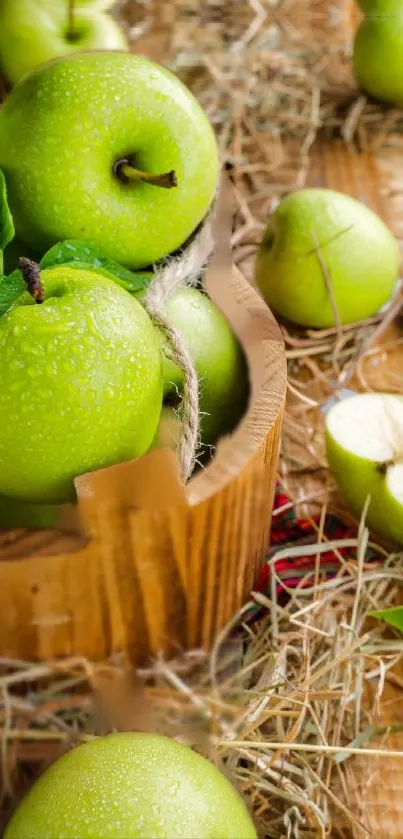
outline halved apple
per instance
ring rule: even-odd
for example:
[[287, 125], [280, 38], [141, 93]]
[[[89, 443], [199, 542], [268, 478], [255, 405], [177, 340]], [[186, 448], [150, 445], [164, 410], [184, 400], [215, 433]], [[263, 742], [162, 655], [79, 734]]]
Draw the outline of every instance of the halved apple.
[[333, 405], [326, 416], [325, 432], [328, 462], [341, 494], [352, 512], [360, 517], [369, 496], [370, 500], [366, 519], [368, 526], [386, 538], [403, 544], [403, 397], [390, 394], [356, 394]]

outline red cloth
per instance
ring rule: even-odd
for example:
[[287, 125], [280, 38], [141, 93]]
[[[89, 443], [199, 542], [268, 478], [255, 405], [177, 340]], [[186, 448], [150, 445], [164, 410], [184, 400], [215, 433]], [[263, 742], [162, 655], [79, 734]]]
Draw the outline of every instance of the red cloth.
[[[308, 544], [316, 544], [318, 539], [317, 532], [312, 522], [319, 524], [319, 516], [310, 520], [296, 518], [293, 507], [273, 516], [269, 550], [267, 557], [268, 561], [283, 548]], [[301, 578], [307, 576], [308, 572], [315, 570], [315, 556], [310, 555], [293, 558], [279, 559], [275, 564], [276, 575], [289, 589], [301, 585]], [[357, 531], [353, 528], [348, 528], [334, 516], [328, 515], [325, 524], [325, 535], [329, 540], [344, 539], [356, 536]], [[339, 557], [330, 550], [320, 555], [320, 574], [322, 580], [333, 577], [338, 571], [340, 564]], [[263, 566], [256, 589], [267, 592], [270, 587], [270, 565], [267, 561]], [[278, 484], [274, 506], [274, 512], [287, 505], [290, 500], [282, 488]], [[378, 558], [375, 552], [368, 550], [366, 561], [370, 562]], [[339, 556], [345, 556], [351, 555], [351, 549], [343, 548], [339, 550]], [[312, 579], [308, 576], [302, 585], [309, 585]], [[278, 592], [284, 590], [280, 582], [277, 587]]]

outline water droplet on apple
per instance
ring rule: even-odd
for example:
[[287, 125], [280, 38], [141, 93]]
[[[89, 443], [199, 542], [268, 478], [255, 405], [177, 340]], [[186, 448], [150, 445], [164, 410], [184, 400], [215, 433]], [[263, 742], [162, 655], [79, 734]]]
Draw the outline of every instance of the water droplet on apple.
[[24, 384], [22, 380], [16, 379], [11, 384], [9, 388], [9, 389], [12, 393], [16, 393], [20, 391], [24, 388]]

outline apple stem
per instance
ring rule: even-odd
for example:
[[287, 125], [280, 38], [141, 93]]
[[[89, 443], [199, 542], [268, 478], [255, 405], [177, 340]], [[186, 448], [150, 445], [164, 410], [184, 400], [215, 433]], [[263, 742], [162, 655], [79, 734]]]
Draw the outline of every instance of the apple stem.
[[42, 283], [40, 277], [40, 269], [37, 263], [25, 257], [21, 257], [19, 260], [19, 266], [28, 291], [38, 305], [44, 301], [44, 292]]
[[115, 165], [114, 172], [123, 182], [134, 181], [148, 183], [150, 185], [166, 189], [170, 189], [178, 185], [176, 174], [174, 170], [164, 173], [158, 174], [145, 172], [140, 170], [133, 166], [129, 159], [119, 160]]
[[386, 476], [387, 473], [389, 468], [395, 465], [395, 461], [392, 459], [387, 461], [386, 461], [379, 464], [377, 468], [378, 472], [383, 476]]
[[76, 32], [75, 31], [75, 0], [69, 0], [68, 7], [68, 18], [67, 39], [73, 41], [74, 41]]

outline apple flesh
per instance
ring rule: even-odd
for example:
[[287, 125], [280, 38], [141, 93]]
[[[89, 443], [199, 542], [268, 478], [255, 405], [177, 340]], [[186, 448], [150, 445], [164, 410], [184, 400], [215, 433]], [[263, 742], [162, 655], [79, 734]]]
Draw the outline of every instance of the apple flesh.
[[398, 245], [391, 232], [377, 215], [363, 204], [347, 195], [326, 189], [303, 189], [289, 195], [281, 201], [270, 220], [259, 251], [256, 264], [256, 282], [268, 304], [281, 316], [302, 326], [324, 328], [335, 325], [336, 319], [332, 302], [332, 291], [340, 322], [346, 324], [362, 320], [376, 313], [390, 298], [396, 285], [400, 258]]
[[195, 98], [173, 74], [142, 57], [127, 53], [110, 51], [79, 53], [59, 59], [33, 71], [14, 88], [0, 111], [0, 166], [6, 178], [9, 203], [19, 238], [31, 248], [42, 253], [57, 242], [66, 239], [86, 239], [107, 256], [132, 268], [150, 265], [182, 245], [204, 217], [214, 197], [218, 172], [217, 146], [211, 126]]
[[[240, 345], [223, 315], [206, 295], [194, 288], [184, 287], [170, 297], [165, 306], [165, 312], [170, 322], [180, 333], [187, 346], [197, 372], [199, 383], [199, 402], [201, 443], [208, 445], [214, 444], [219, 436], [231, 432], [238, 423], [246, 406], [248, 391], [247, 371], [244, 356]], [[174, 399], [183, 387], [183, 372], [164, 353], [163, 362], [164, 398]]]
[[213, 764], [187, 747], [166, 737], [142, 733], [118, 733], [99, 738], [77, 747], [55, 762], [38, 780], [17, 809], [7, 827], [4, 839], [53, 839], [63, 836], [79, 839], [140, 839], [145, 836], [167, 839], [257, 839], [256, 831], [245, 804], [235, 789]]
[[75, 3], [72, 31], [69, 31], [69, 0], [18, 0], [0, 0], [0, 66], [9, 83], [15, 84], [29, 71], [57, 57], [79, 50], [97, 50], [102, 49], [127, 50], [127, 42], [119, 26], [104, 10], [102, 6], [96, 3]]
[[392, 105], [401, 106], [403, 102], [403, 8], [401, 4], [399, 10], [384, 12], [379, 11], [379, 16], [374, 15], [366, 18], [361, 23], [357, 31], [354, 42], [353, 59], [355, 75], [362, 89], [371, 96]]
[[60, 267], [42, 272], [40, 277], [44, 299], [40, 306], [28, 292], [22, 294], [0, 321], [0, 493], [8, 497], [36, 503], [60, 503], [74, 499], [74, 478], [80, 474], [140, 456], [149, 449], [160, 417], [162, 398], [162, 358], [158, 334], [142, 306], [130, 295], [111, 280], [86, 271]]
[[328, 462], [339, 489], [349, 507], [357, 516], [361, 515], [369, 495], [370, 501], [366, 519], [368, 526], [384, 537], [403, 544], [403, 397], [386, 394], [370, 394], [349, 397], [334, 405], [327, 414], [325, 431]]

